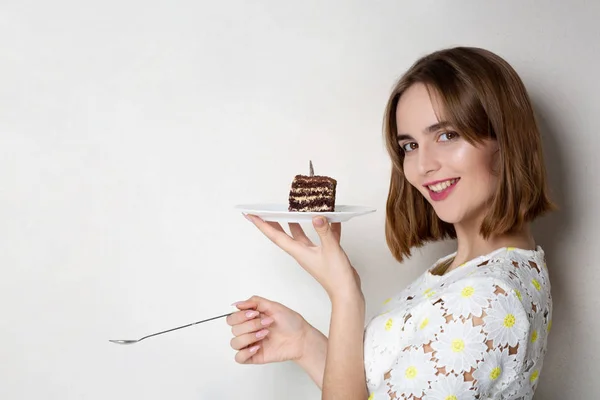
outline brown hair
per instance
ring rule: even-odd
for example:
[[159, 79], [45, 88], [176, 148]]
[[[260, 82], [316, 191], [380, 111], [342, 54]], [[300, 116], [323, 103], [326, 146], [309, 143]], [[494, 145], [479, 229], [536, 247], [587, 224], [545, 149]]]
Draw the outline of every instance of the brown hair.
[[397, 138], [396, 110], [400, 97], [412, 84], [421, 83], [438, 96], [445, 118], [466, 140], [475, 145], [486, 139], [493, 139], [497, 141], [499, 152], [499, 183], [479, 232], [484, 238], [508, 233], [521, 229], [526, 223], [555, 208], [549, 197], [540, 135], [529, 97], [523, 83], [515, 71], [504, 59], [489, 51], [477, 48], [457, 47], [435, 52], [417, 60], [395, 85], [386, 107], [384, 121], [384, 131], [386, 146], [392, 160], [392, 170], [386, 208], [386, 241], [393, 255], [398, 261], [411, 256], [411, 247], [420, 247], [427, 242], [456, 237], [453, 225], [440, 220], [422, 194], [407, 181], [403, 172], [404, 155], [399, 146]]

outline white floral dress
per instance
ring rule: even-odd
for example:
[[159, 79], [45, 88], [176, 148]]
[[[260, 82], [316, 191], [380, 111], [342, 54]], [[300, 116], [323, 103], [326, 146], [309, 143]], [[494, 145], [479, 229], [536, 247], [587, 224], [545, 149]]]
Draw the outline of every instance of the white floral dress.
[[552, 303], [549, 278], [543, 250], [538, 247], [534, 250], [503, 248], [470, 261], [442, 275], [431, 274], [433, 269], [454, 257], [456, 253], [445, 256], [408, 287], [397, 295], [385, 301], [382, 312], [369, 321], [365, 329], [364, 357], [367, 382], [371, 400], [410, 399], [416, 400], [519, 399], [531, 399], [538, 382], [546, 349], [547, 338], [552, 322]]

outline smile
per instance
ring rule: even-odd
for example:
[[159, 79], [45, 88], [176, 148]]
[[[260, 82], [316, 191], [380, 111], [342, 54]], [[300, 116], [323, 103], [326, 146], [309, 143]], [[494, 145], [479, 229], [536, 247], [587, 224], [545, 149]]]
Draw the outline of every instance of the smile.
[[453, 179], [447, 180], [439, 182], [432, 184], [425, 185], [428, 189], [436, 193], [440, 193], [448, 188], [458, 182], [459, 178], [455, 178]]
[[429, 190], [431, 200], [437, 201], [444, 200], [449, 194], [455, 186], [460, 179], [460, 178], [447, 179], [449, 180], [438, 181], [423, 185]]

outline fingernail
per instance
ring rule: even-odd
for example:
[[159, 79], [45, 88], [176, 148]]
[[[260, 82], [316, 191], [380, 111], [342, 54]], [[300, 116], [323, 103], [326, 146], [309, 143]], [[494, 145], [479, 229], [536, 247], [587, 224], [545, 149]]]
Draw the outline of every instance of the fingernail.
[[261, 325], [265, 326], [271, 324], [273, 322], [273, 318], [269, 317], [266, 318], [262, 320], [261, 321]]
[[315, 222], [316, 225], [318, 226], [322, 226], [324, 223], [324, 218], [320, 217], [318, 217]]
[[244, 214], [244, 217], [248, 220], [252, 222], [253, 220], [252, 221], [252, 216], [248, 214]]
[[259, 338], [261, 338], [265, 336], [269, 333], [269, 331], [265, 329], [266, 330], [262, 330], [256, 333], [256, 337]]
[[244, 315], [248, 318], [252, 318], [258, 315], [259, 313], [256, 311], [249, 311]]
[[248, 350], [252, 353], [255, 353], [260, 347], [260, 345], [257, 345], [252, 347]]
[[232, 303], [231, 306], [236, 306], [243, 303], [245, 301], [239, 301]]

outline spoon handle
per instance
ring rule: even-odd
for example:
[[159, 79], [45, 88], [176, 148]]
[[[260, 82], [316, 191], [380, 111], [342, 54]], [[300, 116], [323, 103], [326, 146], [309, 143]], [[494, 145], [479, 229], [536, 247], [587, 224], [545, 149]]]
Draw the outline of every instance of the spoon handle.
[[217, 316], [203, 320], [192, 323], [178, 327], [170, 329], [160, 332], [145, 336], [138, 340], [140, 341], [150, 337], [155, 336], [173, 331], [181, 329], [195, 325], [205, 322], [224, 317], [231, 315], [233, 313], [229, 313]]

